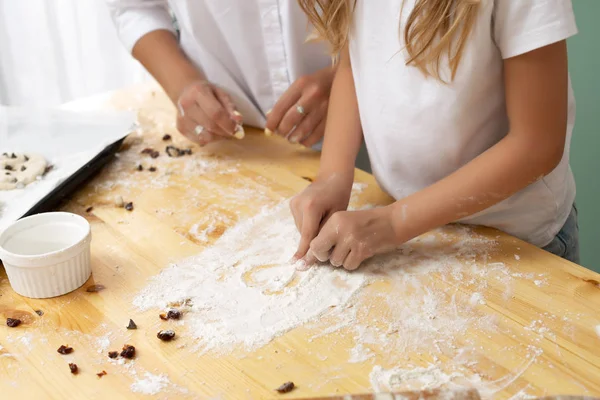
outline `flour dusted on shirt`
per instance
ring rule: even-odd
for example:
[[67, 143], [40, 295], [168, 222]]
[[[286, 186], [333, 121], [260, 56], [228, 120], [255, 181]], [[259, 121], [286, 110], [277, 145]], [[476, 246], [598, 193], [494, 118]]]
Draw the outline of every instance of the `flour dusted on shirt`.
[[[414, 6], [415, 0], [385, 0], [381, 6], [373, 7], [368, 0], [358, 0], [354, 14], [355, 22], [350, 38], [350, 53], [363, 130], [374, 173], [382, 187], [397, 199], [401, 199], [446, 177], [493, 146], [508, 133], [508, 120], [505, 107], [503, 59], [519, 55], [570, 37], [577, 32], [570, 0], [482, 0], [478, 17], [465, 49], [455, 80], [446, 84], [424, 76], [417, 68], [405, 65], [407, 55], [404, 47], [403, 27]], [[539, 246], [546, 246], [561, 228], [569, 215], [575, 196], [574, 180], [569, 165], [569, 145], [574, 123], [575, 107], [573, 95], [570, 90], [567, 140], [563, 160], [551, 174], [497, 205], [461, 221], [468, 223], [492, 226]], [[449, 80], [447, 61], [442, 60], [442, 77]]]

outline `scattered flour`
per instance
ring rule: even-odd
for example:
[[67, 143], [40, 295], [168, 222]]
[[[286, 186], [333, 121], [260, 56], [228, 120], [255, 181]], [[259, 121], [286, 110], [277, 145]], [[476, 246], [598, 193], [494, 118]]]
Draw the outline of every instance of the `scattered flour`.
[[103, 353], [107, 351], [110, 345], [110, 338], [108, 333], [107, 335], [100, 337], [96, 340], [97, 352], [99, 353]]
[[170, 383], [170, 382], [167, 376], [163, 374], [161, 375], [154, 375], [148, 372], [144, 373], [145, 379], [136, 378], [134, 382], [130, 387], [133, 392], [138, 393], [149, 395], [154, 395], [158, 393], [167, 387]]
[[450, 389], [459, 388], [458, 384], [452, 383], [459, 378], [465, 377], [462, 373], [456, 372], [448, 374], [443, 371], [437, 366], [432, 366], [425, 368], [419, 367], [412, 369], [407, 369], [395, 368], [386, 370], [379, 366], [375, 366], [372, 371], [369, 377], [373, 390], [378, 393], [383, 392], [393, 392], [445, 388]]
[[299, 273], [290, 262], [300, 237], [289, 213], [289, 205], [285, 203], [273, 209], [265, 210], [257, 216], [230, 229], [212, 246], [199, 255], [165, 269], [134, 301], [134, 305], [143, 310], [154, 307], [164, 308], [171, 304], [187, 300], [192, 314], [186, 321], [193, 336], [200, 339], [200, 347], [205, 350], [228, 350], [237, 345], [243, 345], [247, 349], [252, 349], [266, 344], [276, 337], [331, 310], [339, 309], [346, 305], [366, 282], [364, 274], [349, 274], [331, 267], [315, 268]]

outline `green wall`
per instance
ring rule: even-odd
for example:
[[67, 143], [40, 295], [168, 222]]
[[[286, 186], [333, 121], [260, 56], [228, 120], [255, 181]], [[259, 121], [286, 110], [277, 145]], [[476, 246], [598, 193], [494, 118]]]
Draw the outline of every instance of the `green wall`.
[[579, 30], [579, 34], [569, 40], [569, 51], [570, 71], [577, 104], [577, 115], [571, 151], [571, 163], [577, 182], [577, 201], [579, 213], [580, 238], [582, 261], [582, 265], [600, 273], [600, 84], [600, 0], [572, 0]]

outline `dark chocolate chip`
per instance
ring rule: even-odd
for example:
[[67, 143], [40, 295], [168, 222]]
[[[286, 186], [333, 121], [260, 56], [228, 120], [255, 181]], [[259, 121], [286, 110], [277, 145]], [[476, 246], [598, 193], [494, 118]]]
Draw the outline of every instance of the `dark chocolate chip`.
[[176, 309], [172, 309], [167, 312], [167, 319], [171, 319], [178, 320], [181, 318], [181, 312], [178, 310]]
[[282, 393], [282, 394], [291, 392], [295, 388], [295, 384], [294, 383], [290, 381], [291, 382], [286, 382], [276, 389], [277, 392]]
[[140, 163], [137, 167], [138, 172], [139, 171], [143, 171], [144, 169], [142, 165]]
[[171, 330], [162, 330], [157, 333], [157, 336], [160, 340], [165, 341], [171, 341], [175, 336], [175, 332]]
[[23, 322], [19, 319], [13, 318], [7, 318], [6, 323], [7, 326], [12, 328], [17, 327]]
[[10, 165], [5, 165], [4, 169], [9, 171], [13, 171], [14, 170], [12, 166]]
[[125, 207], [124, 205], [125, 210], [129, 211], [133, 211], [134, 207], [133, 208], [133, 203], [131, 202], [129, 202], [125, 204]]
[[137, 326], [135, 322], [131, 319], [130, 318], [128, 326], [126, 328], [129, 330], [133, 330], [137, 329]]
[[20, 169], [20, 171], [25, 171], [26, 170], [26, 166], [24, 165], [22, 165]]
[[135, 347], [127, 344], [125, 344], [120, 355], [125, 358], [129, 359], [133, 359], [135, 356], [136, 351]]
[[41, 310], [35, 310], [35, 313], [39, 316], [43, 316], [44, 314], [45, 313]]
[[74, 363], [69, 363], [69, 368], [72, 374], [77, 374], [78, 372], [78, 366]]
[[65, 355], [69, 354], [73, 352], [73, 348], [68, 346], [69, 345], [61, 345], [57, 350], [58, 353]]
[[24, 155], [24, 159], [26, 162], [29, 161], [29, 157], [26, 155]]

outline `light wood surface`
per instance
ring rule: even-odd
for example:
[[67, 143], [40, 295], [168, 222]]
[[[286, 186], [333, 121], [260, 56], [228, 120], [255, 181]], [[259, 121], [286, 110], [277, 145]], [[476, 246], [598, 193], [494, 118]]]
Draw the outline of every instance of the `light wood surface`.
[[[137, 398], [143, 395], [132, 392], [131, 384], [146, 373], [166, 374], [171, 384], [158, 393], [155, 398], [215, 398], [232, 399], [295, 398], [371, 392], [369, 375], [376, 364], [385, 368], [439, 365], [442, 370], [450, 370], [462, 362], [454, 349], [437, 346], [429, 350], [376, 349], [376, 355], [362, 362], [348, 363], [349, 352], [354, 345], [353, 337], [339, 333], [317, 337], [310, 327], [296, 328], [253, 353], [225, 356], [199, 355], [190, 350], [192, 344], [182, 331], [178, 340], [167, 344], [156, 339], [156, 333], [163, 325], [155, 311], [139, 312], [131, 305], [132, 297], [145, 286], [148, 278], [157, 274], [170, 262], [197, 254], [208, 244], [200, 243], [188, 232], [207, 210], [221, 210], [232, 222], [222, 224], [208, 236], [212, 243], [232, 224], [259, 211], [265, 204], [275, 204], [299, 192], [318, 171], [318, 154], [250, 129], [245, 140], [220, 142], [201, 150], [194, 146], [194, 157], [236, 165], [236, 173], [205, 173], [192, 180], [173, 174], [166, 185], [149, 185], [150, 180], [160, 179], [167, 161], [171, 170], [181, 169], [188, 158], [166, 159], [164, 155], [155, 160], [139, 157], [144, 164], [158, 167], [156, 175], [146, 172], [131, 180], [135, 164], [125, 169], [110, 166], [72, 198], [62, 209], [83, 215], [91, 222], [93, 234], [92, 251], [93, 277], [79, 290], [56, 299], [36, 300], [19, 297], [10, 288], [4, 269], [0, 270], [0, 318], [19, 317], [24, 323], [16, 328], [0, 327], [0, 398], [65, 399], [106, 399]], [[476, 289], [486, 300], [474, 304], [472, 313], [494, 321], [495, 330], [486, 330], [468, 326], [453, 342], [459, 346], [468, 345], [471, 358], [478, 361], [460, 366], [466, 376], [473, 373], [501, 388], [492, 398], [509, 398], [518, 393], [537, 396], [562, 394], [600, 396], [600, 320], [600, 276], [511, 237], [490, 229], [477, 229], [478, 233], [499, 244], [476, 262], [479, 266], [505, 264], [510, 276], [510, 292], [503, 279], [474, 276], [473, 264], [466, 264], [460, 272], [464, 284], [457, 284], [435, 272], [416, 276], [427, 290], [445, 294], [459, 305], [472, 303]], [[137, 109], [144, 132], [129, 137], [120, 157], [134, 157], [145, 146], [163, 150], [162, 134], [171, 133], [179, 146], [187, 145], [173, 127], [174, 110], [161, 93], [137, 88], [115, 94], [112, 107]], [[358, 197], [358, 204], [387, 204], [391, 199], [378, 189], [373, 176], [357, 170], [356, 180], [369, 185]], [[127, 342], [139, 349], [136, 361], [122, 364], [110, 361], [105, 352], [118, 349]], [[379, 312], [377, 294], [390, 292], [390, 281], [371, 284], [362, 296], [372, 296], [375, 314]], [[261, 195], [239, 199], [213, 195], [240, 187], [254, 187]], [[451, 241], [439, 251], [456, 252], [451, 244], [467, 231], [449, 226], [438, 233]], [[113, 205], [117, 194], [134, 203], [134, 212], [128, 212]], [[287, 395], [278, 395], [273, 389], [291, 379], [298, 388]], [[69, 344], [76, 350], [66, 357], [55, 352], [61, 344]], [[103, 284], [107, 289], [94, 294], [85, 291], [92, 284]], [[68, 361], [77, 363], [81, 372], [76, 376], [69, 374]], [[124, 329], [130, 317], [140, 326], [135, 332]], [[128, 178], [128, 187], [109, 184]], [[420, 296], [408, 290], [395, 296]], [[100, 379], [95, 375], [104, 369], [108, 374]], [[476, 279], [486, 287], [469, 285]]]

